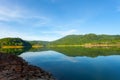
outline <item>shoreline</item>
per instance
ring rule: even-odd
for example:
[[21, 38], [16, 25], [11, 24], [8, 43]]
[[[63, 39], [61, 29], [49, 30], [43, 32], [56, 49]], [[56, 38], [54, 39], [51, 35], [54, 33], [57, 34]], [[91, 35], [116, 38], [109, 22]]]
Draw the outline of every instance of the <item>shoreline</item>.
[[0, 48], [24, 48], [26, 46], [3, 46]]
[[62, 44], [64, 45], [50, 45], [47, 47], [87, 47], [85, 48], [89, 47], [87, 48], [92, 47], [120, 47], [120, 44], [87, 44], [75, 45], [66, 45]]
[[[83, 44], [79, 45], [81, 44], [76, 45], [72, 44], [74, 45], [67, 45], [62, 44], [58, 45], [49, 45], [45, 47], [87, 47], [85, 48], [89, 47], [87, 48], [94, 47], [120, 47], [120, 44]], [[15, 49], [19, 48], [17, 49], [22, 48], [28, 47], [30, 46], [1, 46], [0, 48], [6, 49], [11, 48], [11, 49], [14, 48], [12, 49], [17, 48]], [[39, 47], [38, 45], [36, 46], [37, 45], [31, 47], [32, 48], [43, 48], [45, 46], [40, 45]]]
[[15, 55], [3, 53], [0, 53], [0, 80], [18, 80], [16, 79], [23, 80], [55, 80], [55, 78], [50, 73], [45, 71], [38, 67], [31, 65], [30, 65], [23, 59], [22, 58]]

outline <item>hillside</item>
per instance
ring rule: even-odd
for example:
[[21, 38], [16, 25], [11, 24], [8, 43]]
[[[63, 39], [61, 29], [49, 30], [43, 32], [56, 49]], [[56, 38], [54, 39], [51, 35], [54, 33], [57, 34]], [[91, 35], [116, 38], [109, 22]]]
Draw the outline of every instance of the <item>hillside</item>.
[[72, 46], [120, 46], [120, 35], [101, 35], [91, 34], [87, 34], [85, 35], [69, 35], [57, 40], [49, 42], [47, 41], [25, 41], [19, 38], [6, 38], [0, 39], [0, 45], [1, 47], [6, 46], [16, 46], [20, 47], [19, 46], [21, 47], [30, 46], [34, 48], [46, 47], [57, 46], [69, 46], [67, 45]]
[[32, 46], [33, 47], [44, 47], [50, 42], [46, 41], [28, 41]]
[[52, 45], [76, 45], [91, 44], [118, 44], [119, 43], [120, 45], [120, 35], [101, 35], [91, 34], [88, 34], [84, 35], [69, 35], [55, 41], [53, 41], [49, 44]]
[[8, 47], [10, 46], [11, 47], [17, 46], [18, 47], [31, 47], [31, 44], [30, 43], [19, 38], [3, 38], [1, 39], [0, 40], [0, 47], [5, 47], [3, 48]]

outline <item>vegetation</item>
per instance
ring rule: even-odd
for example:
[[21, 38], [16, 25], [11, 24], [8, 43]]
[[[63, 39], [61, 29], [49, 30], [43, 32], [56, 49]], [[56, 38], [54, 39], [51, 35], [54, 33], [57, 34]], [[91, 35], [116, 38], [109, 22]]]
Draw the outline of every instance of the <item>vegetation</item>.
[[28, 51], [30, 48], [26, 47], [27, 48], [0, 48], [0, 52], [10, 54], [19, 55], [24, 52]]
[[29, 42], [32, 46], [33, 48], [42, 47], [46, 47], [46, 45], [50, 42], [46, 41], [29, 41]]
[[117, 46], [120, 46], [120, 35], [101, 35], [91, 34], [88, 34], [84, 35], [69, 35], [60, 39], [56, 40], [57, 41], [53, 41], [48, 45], [55, 45], [53, 46], [58, 45], [77, 45], [75, 46], [80, 45], [103, 45], [104, 44], [109, 45], [109, 44], [113, 45], [117, 44]]
[[[40, 51], [53, 50], [64, 54], [70, 56], [84, 56], [95, 57], [101, 55], [103, 56], [116, 54], [117, 52], [117, 55], [120, 55], [120, 47], [109, 47], [111, 48], [107, 47], [103, 47], [103, 45], [100, 49], [100, 47], [95, 47], [89, 48], [74, 46], [77, 45], [81, 45], [90, 43], [93, 44], [120, 44], [120, 36], [118, 35], [101, 35], [89, 34], [87, 35], [70, 35], [58, 40], [52, 42], [42, 41], [25, 41], [19, 38], [6, 38], [0, 39], [0, 43], [1, 49], [0, 47], [0, 52], [9, 53], [13, 53], [17, 55], [18, 55], [26, 51], [34, 51], [32, 52]], [[72, 45], [70, 46], [64, 47], [66, 46], [61, 47], [57, 47], [57, 45]], [[41, 46], [41, 48], [39, 47], [38, 48], [36, 47], [31, 48], [31, 49], [27, 47], [30, 47], [31, 45], [33, 46]], [[55, 47], [48, 47], [52, 45]], [[11, 48], [13, 49], [8, 49]]]
[[97, 46], [120, 46], [120, 35], [103, 35], [105, 34], [101, 35], [91, 34], [87, 34], [85, 35], [69, 35], [55, 41], [47, 42], [49, 41], [25, 41], [19, 38], [6, 38], [0, 39], [0, 47], [7, 48], [22, 48], [28, 46], [32, 46], [33, 48], [48, 47], [58, 47], [73, 46], [80, 46], [89, 47], [94, 46], [92, 47]]
[[30, 43], [19, 38], [2, 38], [4, 39], [0, 39], [0, 47], [5, 48], [18, 48], [31, 47], [31, 44]]
[[65, 54], [65, 55], [74, 57], [79, 56], [95, 57], [100, 56], [116, 55], [120, 55], [120, 48], [118, 47], [96, 47], [92, 48], [78, 47], [63, 47], [65, 48], [61, 47], [57, 48], [59, 47], [51, 47], [52, 50]]
[[[6, 38], [0, 39], [0, 52], [9, 53], [13, 53], [17, 54], [17, 55], [22, 53], [26, 51], [40, 51], [53, 50], [58, 52], [63, 53], [66, 55], [71, 56], [86, 56], [95, 57], [100, 55], [104, 55], [104, 56], [108, 55], [112, 55], [116, 53], [118, 54], [116, 55], [120, 54], [120, 35], [101, 35], [91, 34], [88, 34], [84, 35], [69, 35], [60, 39], [59, 39], [55, 41], [50, 42], [46, 41], [26, 41], [19, 38]], [[105, 47], [107, 46], [112, 46], [111, 48]], [[92, 48], [89, 47], [93, 46], [92, 47]], [[115, 46], [117, 47], [112, 47]], [[8, 49], [11, 48], [13, 49]]]
[[42, 47], [40, 48], [31, 48], [27, 51], [30, 52], [38, 52], [47, 51], [52, 50], [50, 48]]

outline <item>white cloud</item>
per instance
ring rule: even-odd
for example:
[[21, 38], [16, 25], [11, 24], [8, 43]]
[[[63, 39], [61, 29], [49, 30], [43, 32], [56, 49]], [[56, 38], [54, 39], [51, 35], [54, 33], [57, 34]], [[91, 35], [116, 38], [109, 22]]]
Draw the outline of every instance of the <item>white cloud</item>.
[[14, 30], [4, 26], [3, 26], [1, 27], [0, 28], [0, 38], [9, 37], [20, 37], [21, 34], [15, 31]]
[[71, 30], [58, 31], [50, 31], [52, 32], [44, 31], [40, 33], [47, 34], [57, 34], [63, 36], [73, 34], [75, 34], [79, 32], [75, 29], [71, 29]]
[[6, 6], [1, 5], [0, 8], [0, 20], [3, 21], [10, 21], [14, 20], [25, 17], [23, 15], [23, 11], [25, 10], [21, 11], [23, 10], [18, 7], [14, 7]]
[[57, 39], [56, 37], [46, 36], [40, 36], [42, 35], [39, 36], [31, 35], [28, 33], [22, 33], [9, 29], [5, 28], [1, 28], [0, 31], [0, 38], [11, 37], [17, 37], [21, 38], [25, 40], [44, 40], [47, 41], [45, 40], [50, 41]]
[[59, 32], [59, 34], [64, 35], [68, 35], [77, 33], [77, 30], [73, 29], [72, 30], [64, 31]]
[[58, 39], [58, 38], [50, 36], [38, 36], [32, 35], [34, 36], [29, 35], [27, 36], [23, 36], [23, 39], [28, 40], [35, 40], [48, 41], [52, 41]]
[[48, 21], [49, 19], [45, 16], [41, 14], [38, 14], [34, 12], [22, 7], [18, 5], [12, 6], [13, 5], [9, 6], [5, 5], [0, 5], [0, 23], [4, 22], [8, 23], [6, 22], [14, 22], [24, 25], [38, 26], [45, 25]]
[[69, 61], [74, 63], [79, 62], [79, 61], [74, 58], [76, 57], [66, 57], [65, 59]]
[[56, 39], [56, 37], [45, 36], [37, 35], [33, 35], [32, 33], [28, 33], [13, 29], [16, 27], [19, 27], [19, 25], [17, 26], [6, 24], [8, 23], [15, 22], [15, 24], [18, 23], [24, 27], [27, 26], [25, 27], [29, 26], [27, 27], [33, 27], [37, 26], [39, 27], [45, 25], [49, 22], [49, 18], [48, 18], [45, 16], [39, 14], [38, 16], [37, 14], [32, 12], [28, 10], [23, 9], [22, 7], [16, 6], [17, 7], [12, 6], [0, 5], [0, 38], [9, 37], [18, 37], [22, 38], [26, 40], [46, 40], [50, 41]]
[[[76, 26], [77, 28], [79, 24], [80, 25], [85, 21], [83, 20], [76, 20], [63, 23], [62, 23], [61, 19], [58, 23], [52, 16], [45, 16], [45, 14], [38, 14], [35, 12], [28, 9], [22, 7], [18, 5], [5, 5], [1, 3], [0, 4], [0, 23], [4, 24], [4, 25], [0, 25], [0, 38], [7, 37], [18, 37], [22, 38], [26, 40], [50, 40], [48, 41], [58, 39], [57, 37], [53, 36], [51, 36], [51, 35], [56, 34], [62, 37], [63, 36], [71, 34], [75, 34], [79, 32], [75, 29], [71, 29], [71, 28]], [[14, 27], [31, 27], [34, 29], [33, 27], [43, 27], [45, 26], [51, 26], [48, 28], [56, 28], [53, 30], [60, 29], [59, 31], [55, 31], [51, 30], [49, 32], [47, 31], [41, 31], [40, 29], [40, 33], [46, 34], [45, 35], [29, 35], [33, 33], [22, 32], [24, 31], [19, 32], [19, 30], [14, 30]], [[18, 25], [11, 24], [13, 25], [10, 25], [4, 26], [5, 24], [10, 23], [12, 22]], [[50, 1], [56, 2], [56, 0], [52, 0]], [[47, 34], [51, 34], [48, 36], [45, 36]], [[7, 3], [8, 0], [6, 0]], [[15, 28], [18, 29], [20, 28]], [[26, 29], [28, 28], [24, 28]], [[20, 24], [17, 24], [18, 23]]]
[[0, 38], [11, 37], [17, 37], [21, 38], [25, 40], [39, 40], [48, 41], [52, 41], [58, 39], [58, 37], [53, 36], [44, 34], [43, 36], [43, 34], [41, 35], [42, 34], [37, 35], [36, 33], [36, 35], [31, 33], [21, 32], [22, 31], [17, 31], [13, 28], [11, 28], [11, 27], [6, 25], [0, 24]]
[[49, 26], [48, 25], [50, 26], [51, 19], [46, 17], [40, 16], [42, 17], [38, 16], [34, 16], [34, 17], [30, 19], [39, 19], [36, 21], [35, 22], [32, 26], [35, 27]]

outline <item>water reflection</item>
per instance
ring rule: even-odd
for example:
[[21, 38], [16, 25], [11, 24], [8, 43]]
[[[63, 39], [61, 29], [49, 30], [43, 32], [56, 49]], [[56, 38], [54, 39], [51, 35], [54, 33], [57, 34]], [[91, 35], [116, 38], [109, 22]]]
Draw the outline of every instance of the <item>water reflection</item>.
[[103, 56], [116, 55], [120, 55], [120, 48], [118, 47], [96, 47], [92, 48], [78, 47], [52, 47], [50, 48], [21, 48], [17, 49], [19, 48], [15, 49], [4, 49], [0, 48], [0, 52], [8, 53], [12, 53], [18, 55], [19, 55], [25, 52], [38, 52], [52, 50], [66, 55], [69, 56], [73, 57], [78, 56], [85, 56], [92, 57]]
[[0, 49], [0, 52], [10, 53], [14, 53], [14, 54], [18, 55], [24, 59], [30, 64], [38, 66], [42, 68], [47, 71], [51, 72], [58, 80], [120, 80], [120, 48], [110, 47], [104, 47], [106, 48], [100, 47], [91, 48], [77, 47], [63, 47], [65, 48], [59, 47], [60, 48], [54, 47], [55, 48], [51, 47], [53, 48], [38, 48], [24, 49], [26, 48], [18, 49]]
[[72, 57], [67, 56], [64, 54], [54, 51], [49, 50], [51, 51], [34, 52], [27, 52], [20, 55], [23, 58], [27, 61], [29, 62], [29, 64], [35, 65], [41, 67], [45, 70], [50, 72], [59, 80], [120, 80], [120, 56], [116, 55], [106, 56], [99, 56], [95, 58], [88, 57], [84, 57], [80, 56]]
[[57, 48], [53, 47], [55, 48], [50, 48], [53, 50], [59, 52], [68, 56], [75, 56], [73, 57], [78, 56], [85, 56], [92, 57], [103, 56], [116, 55], [120, 55], [120, 48], [118, 47], [95, 47], [91, 48], [79, 47], [63, 47], [65, 48], [61, 47]]
[[29, 50], [29, 48], [0, 48], [0, 52], [5, 53], [12, 54], [19, 55]]

